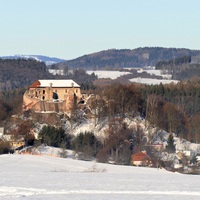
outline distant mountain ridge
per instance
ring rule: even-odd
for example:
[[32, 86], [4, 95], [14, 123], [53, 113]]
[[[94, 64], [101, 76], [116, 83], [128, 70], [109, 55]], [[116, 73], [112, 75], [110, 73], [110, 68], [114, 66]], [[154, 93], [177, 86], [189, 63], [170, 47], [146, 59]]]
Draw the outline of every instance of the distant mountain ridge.
[[54, 57], [50, 57], [41, 55], [26, 55], [16, 54], [18, 55], [10, 56], [6, 56], [0, 57], [0, 58], [5, 59], [16, 59], [20, 58], [27, 59], [31, 59], [43, 62], [45, 62], [46, 65], [51, 65], [57, 63], [66, 61], [63, 59], [58, 58]]
[[39, 61], [44, 62], [47, 66], [54, 65], [54, 68], [59, 69], [69, 68], [73, 69], [77, 68], [88, 69], [110, 69], [129, 68], [133, 68], [150, 66], [154, 66], [160, 61], [166, 61], [178, 58], [185, 56], [191, 56], [191, 63], [200, 63], [200, 50], [192, 50], [184, 48], [175, 48], [153, 47], [144, 47], [142, 48], [137, 48], [132, 50], [130, 49], [111, 49], [93, 53], [69, 60], [65, 60], [60, 58], [44, 56], [42, 55], [24, 55], [4, 56], [0, 58], [5, 59], [16, 59], [20, 58], [27, 59], [31, 59]]
[[182, 48], [174, 48], [152, 47], [145, 47], [143, 48], [139, 48], [131, 50], [132, 49], [111, 49], [98, 52], [82, 56], [75, 59], [65, 61], [61, 63], [56, 64], [58, 68], [66, 67], [71, 68], [97, 69], [111, 69], [128, 68], [132, 68], [150, 66], [155, 66], [159, 61], [166, 60], [174, 59], [180, 57], [187, 56], [191, 56], [193, 62], [200, 63], [200, 50], [193, 50]]

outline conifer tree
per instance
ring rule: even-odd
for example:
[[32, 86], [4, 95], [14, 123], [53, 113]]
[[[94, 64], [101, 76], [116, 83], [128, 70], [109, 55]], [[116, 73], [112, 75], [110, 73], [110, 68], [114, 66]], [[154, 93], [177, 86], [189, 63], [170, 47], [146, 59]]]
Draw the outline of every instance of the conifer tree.
[[166, 150], [170, 153], [174, 153], [176, 149], [175, 147], [173, 134], [170, 134], [167, 141]]

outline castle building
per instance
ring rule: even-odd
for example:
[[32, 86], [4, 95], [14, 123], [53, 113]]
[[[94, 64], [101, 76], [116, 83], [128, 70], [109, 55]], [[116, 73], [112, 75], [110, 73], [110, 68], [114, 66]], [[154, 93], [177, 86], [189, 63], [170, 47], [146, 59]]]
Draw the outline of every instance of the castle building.
[[23, 99], [23, 110], [30, 110], [30, 109], [37, 112], [70, 112], [75, 104], [80, 100], [82, 96], [81, 94], [80, 87], [77, 83], [72, 80], [37, 80], [31, 85], [29, 87], [24, 94]]

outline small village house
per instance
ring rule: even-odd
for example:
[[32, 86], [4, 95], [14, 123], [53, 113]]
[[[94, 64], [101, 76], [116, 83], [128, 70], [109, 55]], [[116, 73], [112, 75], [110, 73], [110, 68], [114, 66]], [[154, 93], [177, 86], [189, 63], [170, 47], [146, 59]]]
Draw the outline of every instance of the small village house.
[[4, 127], [0, 127], [0, 140], [4, 142], [9, 142], [10, 146], [13, 150], [15, 150], [21, 147], [25, 146], [25, 142], [24, 137], [20, 135], [16, 137], [10, 134], [4, 134]]
[[136, 153], [132, 155], [132, 164], [136, 166], [151, 166], [152, 164], [151, 158], [149, 157], [145, 151], [141, 151], [143, 152]]
[[25, 140], [23, 136], [19, 135], [19, 136], [15, 138], [13, 137], [11, 137], [10, 141], [9, 141], [13, 150], [18, 150], [19, 148], [23, 148], [25, 145]]

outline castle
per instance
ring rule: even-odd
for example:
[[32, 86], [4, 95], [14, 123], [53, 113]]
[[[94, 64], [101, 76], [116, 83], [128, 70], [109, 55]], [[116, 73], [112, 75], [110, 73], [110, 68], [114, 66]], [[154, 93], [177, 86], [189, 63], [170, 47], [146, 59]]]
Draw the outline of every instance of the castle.
[[29, 87], [26, 91], [23, 96], [23, 110], [30, 110], [30, 109], [36, 112], [70, 112], [73, 108], [74, 105], [81, 100], [82, 96], [81, 94], [80, 87], [77, 83], [72, 80], [37, 80], [30, 86]]

